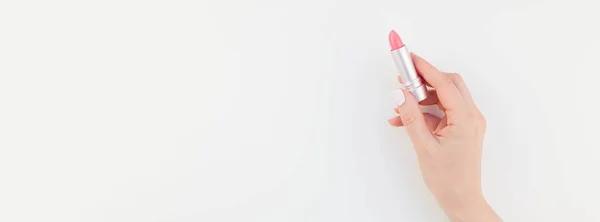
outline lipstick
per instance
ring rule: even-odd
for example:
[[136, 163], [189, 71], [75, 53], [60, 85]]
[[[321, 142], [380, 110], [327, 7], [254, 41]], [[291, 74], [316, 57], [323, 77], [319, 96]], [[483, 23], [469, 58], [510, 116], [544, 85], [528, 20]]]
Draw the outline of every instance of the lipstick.
[[409, 51], [402, 41], [398, 34], [393, 30], [389, 33], [389, 41], [391, 49], [391, 54], [397, 69], [398, 70], [402, 88], [412, 93], [418, 102], [424, 100], [427, 96], [427, 89], [425, 84], [421, 77], [417, 73], [410, 55]]

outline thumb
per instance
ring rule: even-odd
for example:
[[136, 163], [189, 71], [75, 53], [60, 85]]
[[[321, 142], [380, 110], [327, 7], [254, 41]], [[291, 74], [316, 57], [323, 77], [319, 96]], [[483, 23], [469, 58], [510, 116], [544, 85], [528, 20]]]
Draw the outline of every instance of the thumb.
[[416, 147], [420, 145], [429, 143], [434, 137], [427, 125], [426, 121], [417, 101], [411, 93], [407, 91], [398, 89], [393, 92], [393, 94], [396, 104], [398, 107], [398, 113], [407, 132], [414, 146]]

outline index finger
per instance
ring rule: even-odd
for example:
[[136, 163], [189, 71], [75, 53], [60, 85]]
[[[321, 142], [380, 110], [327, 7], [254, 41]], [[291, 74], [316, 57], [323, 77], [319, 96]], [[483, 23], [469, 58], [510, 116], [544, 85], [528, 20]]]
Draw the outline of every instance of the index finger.
[[461, 109], [464, 105], [464, 100], [458, 89], [457, 89], [452, 80], [445, 74], [439, 71], [439, 70], [422, 58], [411, 52], [411, 56], [416, 69], [417, 73], [423, 77], [432, 87], [436, 89], [439, 100], [446, 109], [446, 110], [450, 110]]

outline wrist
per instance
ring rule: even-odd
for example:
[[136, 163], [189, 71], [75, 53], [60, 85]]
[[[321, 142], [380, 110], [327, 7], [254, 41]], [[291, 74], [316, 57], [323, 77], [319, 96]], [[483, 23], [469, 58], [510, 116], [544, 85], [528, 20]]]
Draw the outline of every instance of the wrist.
[[484, 198], [482, 197], [471, 199], [468, 203], [464, 203], [457, 206], [445, 208], [444, 210], [452, 222], [500, 222], [501, 220], [494, 211]]

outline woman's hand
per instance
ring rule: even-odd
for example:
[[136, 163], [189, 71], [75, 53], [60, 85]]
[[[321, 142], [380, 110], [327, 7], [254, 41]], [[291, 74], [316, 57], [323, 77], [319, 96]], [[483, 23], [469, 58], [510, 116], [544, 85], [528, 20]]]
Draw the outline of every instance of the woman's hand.
[[401, 90], [394, 91], [394, 95], [398, 107], [395, 110], [400, 116], [387, 120], [392, 126], [404, 126], [410, 137], [418, 157], [424, 181], [434, 195], [441, 207], [452, 221], [478, 222], [501, 221], [484, 199], [481, 189], [481, 160], [482, 144], [486, 126], [485, 119], [475, 104], [467, 87], [458, 74], [441, 72], [422, 58], [412, 54], [412, 58], [417, 71], [434, 90], [430, 90], [427, 100], [421, 101], [421, 105], [437, 105], [445, 114], [442, 118], [426, 113], [422, 113], [418, 103], [411, 93]]

